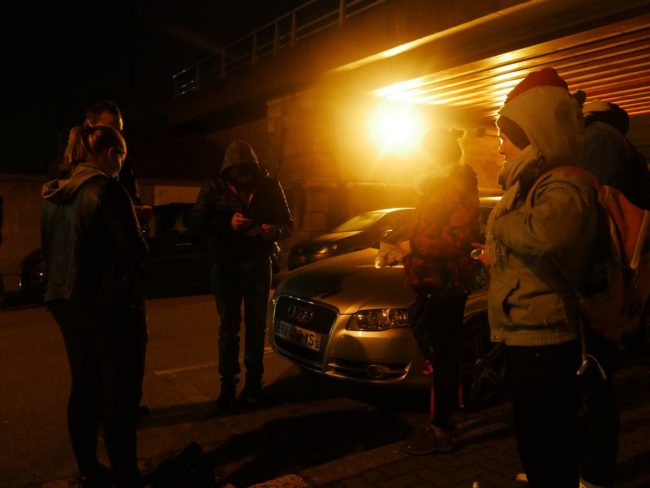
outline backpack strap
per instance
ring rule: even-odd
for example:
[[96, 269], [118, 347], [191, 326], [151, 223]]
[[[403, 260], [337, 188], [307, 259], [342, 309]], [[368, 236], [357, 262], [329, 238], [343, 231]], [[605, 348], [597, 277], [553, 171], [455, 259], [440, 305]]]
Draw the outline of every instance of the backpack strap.
[[[600, 184], [597, 178], [585, 169], [575, 166], [561, 166], [550, 169], [536, 178], [526, 197], [525, 205], [529, 211], [532, 207], [532, 200], [535, 190], [545, 176], [553, 173], [566, 172], [577, 175], [586, 181], [598, 192], [600, 188]], [[591, 364], [595, 365], [604, 381], [607, 379], [605, 372], [597, 358], [587, 352], [585, 325], [581, 313], [578, 313], [578, 333], [580, 342], [581, 356], [581, 364], [576, 373], [577, 376], [583, 376]], [[552, 259], [556, 267], [560, 273], [566, 280], [569, 285], [573, 290], [576, 298], [581, 301], [582, 296], [578, 289], [572, 286], [569, 278], [560, 266]]]

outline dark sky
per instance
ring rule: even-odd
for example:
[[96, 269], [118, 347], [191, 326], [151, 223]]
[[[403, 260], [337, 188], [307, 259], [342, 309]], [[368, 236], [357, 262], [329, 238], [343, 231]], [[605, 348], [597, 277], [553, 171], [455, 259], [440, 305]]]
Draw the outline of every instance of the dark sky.
[[172, 75], [191, 64], [212, 54], [220, 47], [241, 37], [307, 1], [305, 0], [133, 0], [79, 1], [25, 2], [4, 19], [19, 31], [4, 41], [4, 75], [9, 82], [5, 93], [7, 113], [6, 121], [11, 143], [0, 161], [0, 171], [19, 172], [45, 172], [56, 157], [57, 146], [67, 135], [69, 128], [82, 122], [87, 104], [100, 99], [113, 99], [123, 110], [127, 138], [165, 119], [172, 95]]

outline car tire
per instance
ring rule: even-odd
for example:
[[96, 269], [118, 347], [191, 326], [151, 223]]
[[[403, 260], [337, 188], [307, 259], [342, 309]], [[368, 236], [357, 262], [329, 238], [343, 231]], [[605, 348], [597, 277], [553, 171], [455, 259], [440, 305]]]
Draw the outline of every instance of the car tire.
[[503, 389], [503, 383], [505, 371], [504, 347], [502, 343], [495, 343], [490, 341], [490, 332], [486, 316], [473, 320], [465, 325], [462, 351], [461, 356], [461, 376], [463, 401], [465, 410], [473, 410], [481, 408], [493, 403], [499, 398]]

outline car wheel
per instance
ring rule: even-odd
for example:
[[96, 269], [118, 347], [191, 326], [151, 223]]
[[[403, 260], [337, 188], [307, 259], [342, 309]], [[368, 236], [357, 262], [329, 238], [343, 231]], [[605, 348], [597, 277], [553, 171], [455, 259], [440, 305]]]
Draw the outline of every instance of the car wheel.
[[500, 394], [502, 389], [505, 370], [504, 349], [503, 344], [490, 341], [490, 333], [486, 318], [482, 318], [466, 324], [464, 333], [463, 346], [461, 357], [461, 377], [464, 407], [469, 410], [480, 408], [494, 402]]

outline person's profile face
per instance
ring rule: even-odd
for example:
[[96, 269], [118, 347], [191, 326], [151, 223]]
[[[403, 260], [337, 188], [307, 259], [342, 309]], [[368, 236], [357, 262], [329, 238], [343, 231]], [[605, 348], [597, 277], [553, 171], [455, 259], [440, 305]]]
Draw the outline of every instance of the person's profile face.
[[500, 143], [498, 151], [502, 155], [503, 155], [506, 161], [512, 161], [518, 156], [521, 151], [502, 131], [499, 134]]
[[126, 156], [126, 150], [121, 147], [112, 147], [107, 150], [108, 161], [107, 167], [108, 173], [115, 177], [119, 174], [125, 158]]

